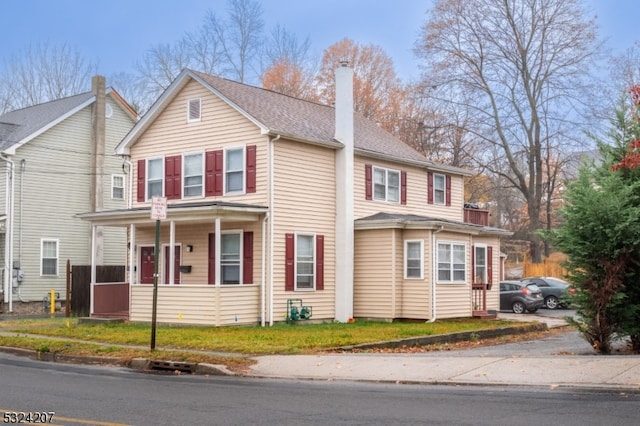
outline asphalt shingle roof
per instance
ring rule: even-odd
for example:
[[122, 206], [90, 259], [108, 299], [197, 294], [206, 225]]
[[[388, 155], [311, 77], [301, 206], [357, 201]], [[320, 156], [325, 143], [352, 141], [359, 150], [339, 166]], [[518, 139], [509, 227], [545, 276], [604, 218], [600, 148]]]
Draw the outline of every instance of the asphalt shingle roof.
[[81, 94], [60, 99], [13, 111], [0, 115], [0, 151], [4, 151], [22, 140], [90, 99], [95, 95], [91, 92], [87, 92]]
[[[328, 106], [285, 95], [272, 91], [195, 71], [191, 71], [197, 76], [236, 105], [275, 133], [310, 141], [331, 143], [335, 144], [334, 134], [335, 108]], [[354, 147], [361, 150], [395, 157], [400, 159], [431, 164], [428, 159], [359, 113], [354, 113]]]

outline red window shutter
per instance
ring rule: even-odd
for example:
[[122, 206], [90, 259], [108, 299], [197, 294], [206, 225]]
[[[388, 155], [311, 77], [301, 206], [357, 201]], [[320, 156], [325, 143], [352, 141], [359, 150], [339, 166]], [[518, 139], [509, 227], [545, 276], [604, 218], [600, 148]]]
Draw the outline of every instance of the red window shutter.
[[403, 171], [401, 173], [401, 204], [406, 206], [407, 202], [407, 173]]
[[475, 262], [476, 250], [476, 246], [474, 245], [472, 245], [471, 264], [471, 270], [472, 280], [472, 284], [476, 283], [476, 279]]
[[324, 290], [324, 235], [316, 235], [316, 290]]
[[488, 284], [492, 284], [493, 280], [492, 281], [493, 269], [492, 250], [492, 246], [488, 246], [487, 249], [487, 282]]
[[167, 199], [181, 199], [181, 163], [182, 157], [180, 156], [165, 157], [165, 195]]
[[208, 151], [205, 155], [205, 196], [218, 196], [222, 195], [223, 173], [223, 150], [217, 150], [215, 151]]
[[256, 193], [256, 145], [248, 145], [246, 148], [246, 193]]
[[433, 193], [433, 174], [432, 172], [428, 172], [428, 202], [429, 204], [433, 204], [434, 200]]
[[370, 164], [366, 164], [365, 167], [365, 172], [366, 200], [372, 200], [372, 167]]
[[145, 198], [146, 174], [145, 175], [146, 167], [146, 160], [138, 160], [137, 167], [137, 202], [144, 202]]
[[285, 291], [294, 291], [295, 287], [295, 253], [294, 234], [288, 233], [285, 236]]
[[244, 232], [243, 235], [243, 284], [253, 284], [253, 232]]
[[208, 284], [215, 284], [215, 233], [209, 233], [208, 244]]
[[451, 206], [451, 176], [447, 175], [446, 178], [446, 206]]

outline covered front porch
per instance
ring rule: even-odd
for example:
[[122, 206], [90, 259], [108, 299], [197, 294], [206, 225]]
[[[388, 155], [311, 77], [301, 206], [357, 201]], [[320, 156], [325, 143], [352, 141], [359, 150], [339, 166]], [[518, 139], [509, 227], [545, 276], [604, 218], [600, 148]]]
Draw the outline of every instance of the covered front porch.
[[[151, 322], [154, 282], [157, 281], [157, 321], [163, 323], [176, 323], [210, 325], [263, 324], [267, 315], [266, 252], [267, 234], [266, 222], [268, 207], [229, 203], [210, 202], [206, 203], [175, 204], [167, 207], [167, 219], [159, 222], [151, 219], [150, 208], [143, 208], [82, 214], [77, 217], [91, 222], [93, 227], [92, 288], [91, 316], [109, 317], [127, 310], [129, 321]], [[95, 278], [96, 236], [102, 226], [128, 227], [127, 283], [98, 283]], [[123, 286], [127, 289], [128, 303], [123, 309]], [[158, 242], [158, 250], [156, 253], [156, 237]]]

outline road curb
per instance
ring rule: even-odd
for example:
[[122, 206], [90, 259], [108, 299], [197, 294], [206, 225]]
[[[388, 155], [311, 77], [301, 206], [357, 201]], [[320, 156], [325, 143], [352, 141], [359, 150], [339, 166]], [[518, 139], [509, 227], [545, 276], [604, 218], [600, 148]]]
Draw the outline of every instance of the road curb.
[[510, 335], [541, 331], [547, 331], [548, 327], [546, 323], [535, 323], [535, 324], [516, 326], [504, 327], [493, 329], [474, 331], [453, 333], [395, 340], [378, 342], [344, 346], [333, 349], [347, 351], [405, 347], [422, 346], [435, 344], [452, 343], [463, 341], [471, 341]]

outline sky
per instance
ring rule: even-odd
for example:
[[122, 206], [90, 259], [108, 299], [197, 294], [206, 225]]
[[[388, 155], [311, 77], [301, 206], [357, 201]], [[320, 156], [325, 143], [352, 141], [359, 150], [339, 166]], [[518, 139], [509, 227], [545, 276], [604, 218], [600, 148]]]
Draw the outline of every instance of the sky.
[[[98, 62], [98, 72], [107, 76], [120, 72], [134, 72], [135, 62], [141, 60], [148, 49], [162, 43], [174, 43], [186, 33], [198, 30], [209, 9], [219, 16], [226, 16], [227, 0], [0, 0], [0, 67], [13, 56], [18, 55], [30, 44], [47, 43], [51, 46], [66, 44], [80, 53], [85, 59]], [[360, 44], [380, 46], [393, 59], [397, 75], [405, 81], [419, 78], [420, 69], [412, 51], [433, 0], [262, 0], [265, 28], [269, 29], [278, 24], [301, 40], [309, 38], [313, 55], [319, 58], [324, 49], [346, 37]], [[585, 0], [596, 16], [601, 35], [614, 51], [621, 52], [640, 40], [640, 33], [637, 29], [640, 18], [640, 0]]]

